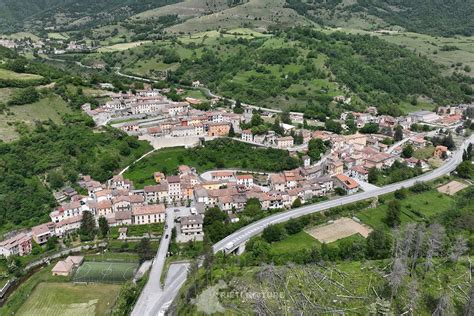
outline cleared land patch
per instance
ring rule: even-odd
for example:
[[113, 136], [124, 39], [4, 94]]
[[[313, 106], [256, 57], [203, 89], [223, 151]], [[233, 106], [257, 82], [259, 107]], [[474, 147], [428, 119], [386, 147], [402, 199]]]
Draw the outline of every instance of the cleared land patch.
[[0, 112], [0, 139], [6, 142], [12, 141], [18, 138], [18, 134], [15, 130], [14, 122], [23, 122], [31, 126], [36, 120], [43, 121], [50, 119], [58, 124], [62, 123], [62, 115], [72, 112], [67, 103], [58, 96], [53, 95], [30, 104], [9, 107], [11, 114], [5, 115]]
[[60, 316], [84, 316], [105, 315], [109, 313], [118, 295], [121, 285], [105, 284], [76, 285], [69, 283], [55, 283], [43, 282], [38, 285], [28, 299], [19, 310], [17, 315], [28, 316]]
[[38, 80], [43, 78], [42, 76], [33, 74], [23, 73], [18, 73], [5, 69], [0, 68], [0, 79], [9, 80], [22, 80], [26, 81], [33, 80]]
[[132, 278], [139, 264], [134, 263], [118, 262], [84, 262], [78, 269], [74, 275], [73, 280], [75, 282], [94, 282], [113, 283], [117, 283], [124, 282]]
[[343, 217], [334, 221], [333, 223], [322, 226], [309, 230], [308, 233], [319, 241], [323, 243], [330, 243], [338, 240], [343, 238], [351, 236], [355, 234], [359, 234], [366, 238], [367, 238], [372, 229], [366, 226], [359, 223], [352, 219]]
[[462, 190], [469, 186], [468, 185], [460, 182], [454, 180], [450, 182], [437, 188], [438, 192], [443, 193], [450, 195], [453, 195]]
[[146, 44], [151, 42], [149, 41], [139, 41], [137, 42], [125, 43], [117, 44], [110, 46], [102, 47], [97, 51], [102, 52], [113, 52], [122, 51], [137, 47], [143, 45], [141, 44]]

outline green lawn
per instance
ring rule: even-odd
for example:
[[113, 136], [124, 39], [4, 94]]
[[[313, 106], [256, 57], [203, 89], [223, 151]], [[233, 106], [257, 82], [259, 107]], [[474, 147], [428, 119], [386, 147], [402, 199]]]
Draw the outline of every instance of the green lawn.
[[24, 81], [37, 80], [44, 78], [43, 77], [39, 75], [24, 73], [18, 73], [8, 70], [0, 68], [0, 79], [9, 80], [20, 80]]
[[296, 234], [287, 236], [284, 240], [278, 242], [272, 243], [272, 249], [271, 251], [273, 255], [284, 254], [299, 252], [305, 249], [311, 249], [312, 247], [321, 244], [317, 240], [304, 231], [302, 231]]
[[21, 307], [16, 315], [33, 316], [43, 316], [77, 315], [86, 316], [105, 315], [109, 314], [117, 298], [120, 289], [120, 285], [104, 284], [91, 284], [51, 283], [43, 282], [38, 285], [25, 303]]
[[429, 147], [418, 149], [417, 148], [414, 152], [414, 157], [418, 159], [422, 159], [426, 160], [433, 157], [433, 153], [435, 149], [434, 146], [427, 146]]
[[200, 90], [187, 89], [183, 97], [188, 97], [201, 100], [203, 101], [207, 101], [207, 99], [203, 92]]
[[[135, 225], [128, 225], [127, 236], [140, 237], [141, 237], [146, 233], [152, 234], [155, 235], [161, 235], [163, 232], [164, 228], [164, 224], [162, 223], [153, 223], [155, 224]], [[119, 227], [112, 227], [110, 231], [110, 237], [113, 238], [117, 238], [120, 236], [119, 235], [118, 231]]]

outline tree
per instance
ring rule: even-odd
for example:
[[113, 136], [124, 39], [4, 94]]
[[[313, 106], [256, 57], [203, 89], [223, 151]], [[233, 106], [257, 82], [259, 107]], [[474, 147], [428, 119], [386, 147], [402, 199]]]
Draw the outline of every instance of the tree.
[[428, 231], [429, 235], [427, 243], [425, 266], [426, 271], [430, 270], [433, 266], [433, 257], [438, 255], [442, 248], [445, 236], [445, 228], [441, 225], [436, 223], [429, 226]]
[[285, 236], [286, 231], [282, 225], [270, 225], [263, 230], [262, 237], [269, 243], [270, 243], [282, 240]]
[[64, 186], [64, 179], [61, 173], [57, 171], [50, 171], [52, 172], [48, 173], [47, 180], [50, 186], [53, 190], [56, 190]]
[[252, 116], [251, 122], [251, 126], [254, 127], [256, 127], [264, 124], [264, 121], [261, 117], [259, 113], [254, 113]]
[[413, 156], [414, 150], [411, 144], [409, 144], [405, 146], [402, 151], [402, 157], [407, 158], [411, 158]]
[[453, 263], [457, 263], [459, 259], [459, 257], [463, 255], [469, 248], [467, 246], [467, 240], [462, 236], [457, 236], [454, 244], [451, 251], [450, 258], [450, 259]]
[[33, 103], [39, 100], [40, 95], [34, 87], [29, 87], [27, 88], [15, 91], [10, 98], [10, 101], [8, 101], [8, 105], [21, 105], [26, 104]]
[[379, 129], [379, 124], [375, 123], [366, 123], [360, 130], [360, 132], [366, 134], [373, 134], [378, 133]]
[[301, 207], [302, 203], [300, 198], [297, 198], [292, 204], [292, 208], [296, 208]]
[[329, 120], [325, 122], [325, 130], [333, 132], [337, 134], [338, 134], [342, 131], [342, 127], [340, 123], [332, 120]]
[[309, 141], [308, 146], [308, 150], [307, 154], [311, 157], [312, 161], [316, 161], [319, 160], [326, 150], [326, 147], [321, 139], [317, 138], [314, 138]]
[[58, 237], [56, 236], [52, 236], [47, 240], [46, 245], [46, 249], [49, 250], [54, 250], [56, 247], [58, 241]]
[[281, 118], [281, 121], [286, 124], [290, 124], [290, 125], [292, 124], [290, 116], [290, 113], [287, 111], [284, 112], [280, 114]]
[[407, 190], [405, 188], [401, 188], [401, 189], [395, 191], [394, 194], [395, 198], [396, 198], [400, 200], [405, 199], [407, 195]]
[[432, 316], [437, 316], [454, 315], [452, 308], [451, 300], [448, 293], [445, 293], [439, 298], [437, 306], [435, 310], [432, 314]]
[[235, 137], [235, 133], [234, 128], [232, 123], [230, 126], [230, 127], [228, 135], [230, 137]]
[[136, 250], [138, 254], [140, 263], [144, 262], [144, 261], [152, 259], [154, 257], [154, 253], [151, 247], [151, 244], [149, 238], [142, 238], [136, 247]]
[[369, 235], [367, 239], [367, 257], [370, 259], [381, 259], [388, 258], [391, 253], [392, 242], [392, 238], [390, 234], [381, 229], [375, 228]]
[[81, 224], [79, 230], [79, 234], [82, 242], [83, 241], [89, 241], [93, 240], [96, 234], [96, 225], [95, 220], [93, 214], [89, 211], [83, 211]]
[[272, 126], [272, 130], [277, 134], [282, 135], [284, 134], [284, 130], [280, 123], [280, 121], [279, 117], [276, 117]]
[[471, 162], [472, 161], [463, 161], [461, 164], [460, 163], [456, 169], [456, 170], [459, 176], [466, 179], [470, 179], [474, 173], [474, 168]]
[[302, 220], [292, 218], [287, 222], [286, 222], [284, 226], [287, 233], [291, 235], [293, 235], [300, 232], [304, 228], [304, 224]]
[[450, 134], [444, 138], [442, 144], [448, 148], [450, 150], [455, 149], [456, 146], [451, 134]]
[[374, 184], [377, 182], [379, 173], [378, 169], [375, 167], [373, 167], [368, 170], [368, 179], [369, 183]]
[[253, 218], [261, 214], [262, 213], [260, 201], [256, 198], [250, 198], [247, 202], [244, 209], [243, 214], [244, 215]]
[[403, 129], [401, 125], [397, 125], [395, 128], [394, 139], [396, 141], [401, 141], [403, 138]]
[[464, 307], [464, 315], [474, 315], [474, 283], [471, 283], [471, 286], [468, 299]]
[[253, 259], [257, 259], [264, 262], [267, 261], [270, 254], [271, 245], [264, 239], [260, 237], [254, 237], [249, 240], [246, 245], [246, 248], [251, 255], [252, 255]]
[[109, 225], [106, 218], [104, 216], [100, 216], [98, 221], [99, 225], [99, 229], [101, 233], [102, 237], [102, 238], [106, 238], [108, 234], [109, 230]]
[[401, 207], [400, 203], [396, 200], [391, 200], [393, 201], [389, 202], [386, 216], [385, 221], [386, 222], [388, 226], [393, 227], [399, 226], [401, 222], [400, 216], [401, 214]]

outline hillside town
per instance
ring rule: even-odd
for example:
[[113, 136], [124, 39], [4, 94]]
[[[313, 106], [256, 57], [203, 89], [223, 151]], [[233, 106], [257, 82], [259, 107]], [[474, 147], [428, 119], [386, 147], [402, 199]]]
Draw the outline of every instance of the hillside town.
[[[462, 125], [462, 117], [470, 106], [440, 107], [437, 112], [421, 111], [397, 118], [385, 115], [377, 115], [376, 108], [368, 108], [366, 112], [344, 112], [339, 119], [343, 130], [349, 129], [346, 123], [349, 118], [353, 119], [357, 128], [362, 128], [368, 124], [377, 124], [379, 133], [357, 133], [343, 135], [324, 130], [303, 128], [301, 123], [292, 124], [280, 123], [279, 134], [271, 130], [264, 133], [255, 133], [250, 129], [241, 129], [242, 125], [251, 122], [255, 113], [270, 119], [276, 114], [271, 111], [246, 107], [241, 115], [220, 107], [206, 111], [193, 108], [197, 100], [191, 99], [180, 102], [172, 102], [157, 89], [150, 89], [112, 95], [112, 100], [93, 110], [88, 103], [81, 108], [99, 125], [118, 119], [129, 119], [118, 127], [131, 135], [147, 135], [153, 138], [187, 139], [193, 137], [232, 137], [237, 140], [257, 146], [270, 147], [289, 150], [293, 156], [300, 157], [301, 167], [272, 174], [266, 174], [243, 170], [217, 170], [199, 174], [189, 166], [181, 165], [174, 176], [156, 172], [153, 176], [156, 184], [146, 186], [142, 189], [135, 189], [133, 183], [120, 175], [115, 176], [106, 183], [101, 183], [84, 174], [78, 184], [86, 191], [87, 195], [78, 194], [73, 188], [67, 188], [54, 194], [60, 205], [50, 213], [51, 221], [34, 227], [30, 230], [14, 234], [0, 243], [0, 254], [6, 256], [27, 254], [31, 252], [33, 241], [40, 245], [45, 244], [51, 236], [63, 237], [78, 230], [81, 224], [83, 212], [90, 212], [98, 223], [99, 217], [105, 217], [110, 226], [138, 225], [165, 222], [166, 210], [178, 206], [186, 206], [192, 210], [189, 215], [180, 219], [178, 240], [183, 242], [191, 240], [203, 240], [203, 218], [206, 208], [217, 207], [230, 215], [233, 221], [238, 221], [241, 212], [249, 199], [258, 199], [263, 210], [288, 209], [323, 198], [331, 198], [336, 195], [350, 195], [362, 190], [370, 190], [369, 173], [371, 169], [385, 170], [391, 167], [395, 162], [424, 171], [434, 168], [427, 160], [403, 156], [403, 148], [408, 145], [415, 149], [422, 149], [431, 144], [427, 138], [445, 130], [454, 130]], [[308, 153], [309, 143], [315, 139], [326, 145], [326, 151], [314, 159]], [[437, 145], [432, 154], [433, 159], [443, 160], [449, 157], [451, 151], [445, 146]], [[402, 135], [401, 139], [387, 143], [386, 139], [391, 139], [397, 127], [401, 127]], [[424, 124], [429, 127], [422, 132], [413, 130], [414, 124]], [[305, 119], [297, 113], [291, 113], [291, 119], [295, 122], [301, 122]], [[295, 145], [295, 134], [301, 140]]]
[[[11, 255], [24, 255], [31, 252], [33, 241], [40, 245], [45, 244], [51, 236], [63, 237], [78, 230], [81, 225], [83, 212], [91, 212], [98, 223], [99, 217], [105, 217], [110, 227], [148, 224], [165, 222], [166, 210], [174, 207], [185, 206], [191, 210], [189, 216], [180, 218], [177, 240], [184, 242], [191, 240], [203, 240], [203, 218], [206, 208], [216, 207], [229, 214], [232, 221], [239, 221], [239, 215], [249, 199], [257, 199], [261, 204], [262, 210], [288, 209], [323, 198], [332, 198], [338, 194], [349, 195], [364, 189], [368, 181], [369, 169], [374, 168], [381, 170], [389, 168], [397, 161], [413, 168], [430, 169], [429, 163], [413, 158], [402, 158], [400, 145], [389, 147], [382, 142], [387, 136], [374, 134], [367, 134], [340, 135], [325, 131], [315, 131], [309, 134], [310, 139], [317, 139], [331, 145], [321, 159], [314, 162], [308, 154], [301, 157], [302, 165], [298, 168], [277, 173], [267, 174], [241, 170], [217, 170], [199, 174], [191, 167], [184, 165], [179, 166], [176, 175], [167, 175], [156, 171], [152, 176], [156, 184], [146, 186], [142, 189], [135, 189], [133, 183], [120, 175], [115, 176], [106, 183], [100, 183], [85, 174], [78, 183], [86, 191], [87, 195], [78, 194], [74, 189], [68, 188], [54, 194], [60, 205], [49, 214], [51, 221], [34, 227], [29, 231], [22, 232], [7, 239], [0, 243], [0, 253], [7, 257]], [[419, 134], [404, 140], [416, 148], [423, 148], [428, 142]], [[443, 160], [449, 156], [449, 150], [443, 146], [438, 146], [432, 155]]]

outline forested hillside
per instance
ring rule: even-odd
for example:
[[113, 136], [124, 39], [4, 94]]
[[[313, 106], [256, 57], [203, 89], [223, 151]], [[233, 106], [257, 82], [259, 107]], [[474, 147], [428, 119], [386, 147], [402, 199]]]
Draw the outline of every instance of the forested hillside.
[[[404, 105], [416, 105], [419, 99], [428, 100], [428, 107], [445, 104], [469, 102], [472, 97], [471, 79], [461, 75], [445, 76], [440, 66], [412, 51], [371, 36], [352, 35], [340, 32], [326, 33], [307, 28], [296, 28], [290, 31], [280, 33], [273, 37], [259, 37], [251, 39], [237, 39], [221, 36], [189, 43], [181, 42], [157, 46], [152, 44], [126, 52], [101, 57], [111, 66], [119, 66], [132, 73], [154, 76], [158, 67], [168, 67], [168, 80], [174, 83], [189, 84], [194, 80], [199, 80], [212, 90], [224, 96], [263, 106], [285, 108], [304, 112], [309, 116], [323, 112], [330, 116], [338, 115], [329, 107], [335, 95], [355, 95], [354, 106], [376, 105], [383, 114], [400, 115]], [[159, 61], [156, 67], [152, 67], [155, 61]]]
[[110, 0], [103, 1], [89, 0], [74, 1], [76, 0], [0, 0], [0, 31], [13, 31], [22, 29], [24, 25], [41, 30], [47, 27], [63, 30], [75, 30], [83, 28], [95, 26], [122, 20], [137, 13], [168, 4], [179, 2], [179, 0]]
[[371, 16], [384, 21], [375, 27], [394, 26], [399, 26], [409, 31], [434, 35], [449, 36], [459, 34], [468, 36], [474, 34], [474, 0], [360, 0], [348, 2], [341, 0], [287, 0], [287, 6], [295, 10], [300, 14], [305, 16], [319, 23], [334, 26], [338, 26], [339, 23], [357, 16], [368, 19]]

